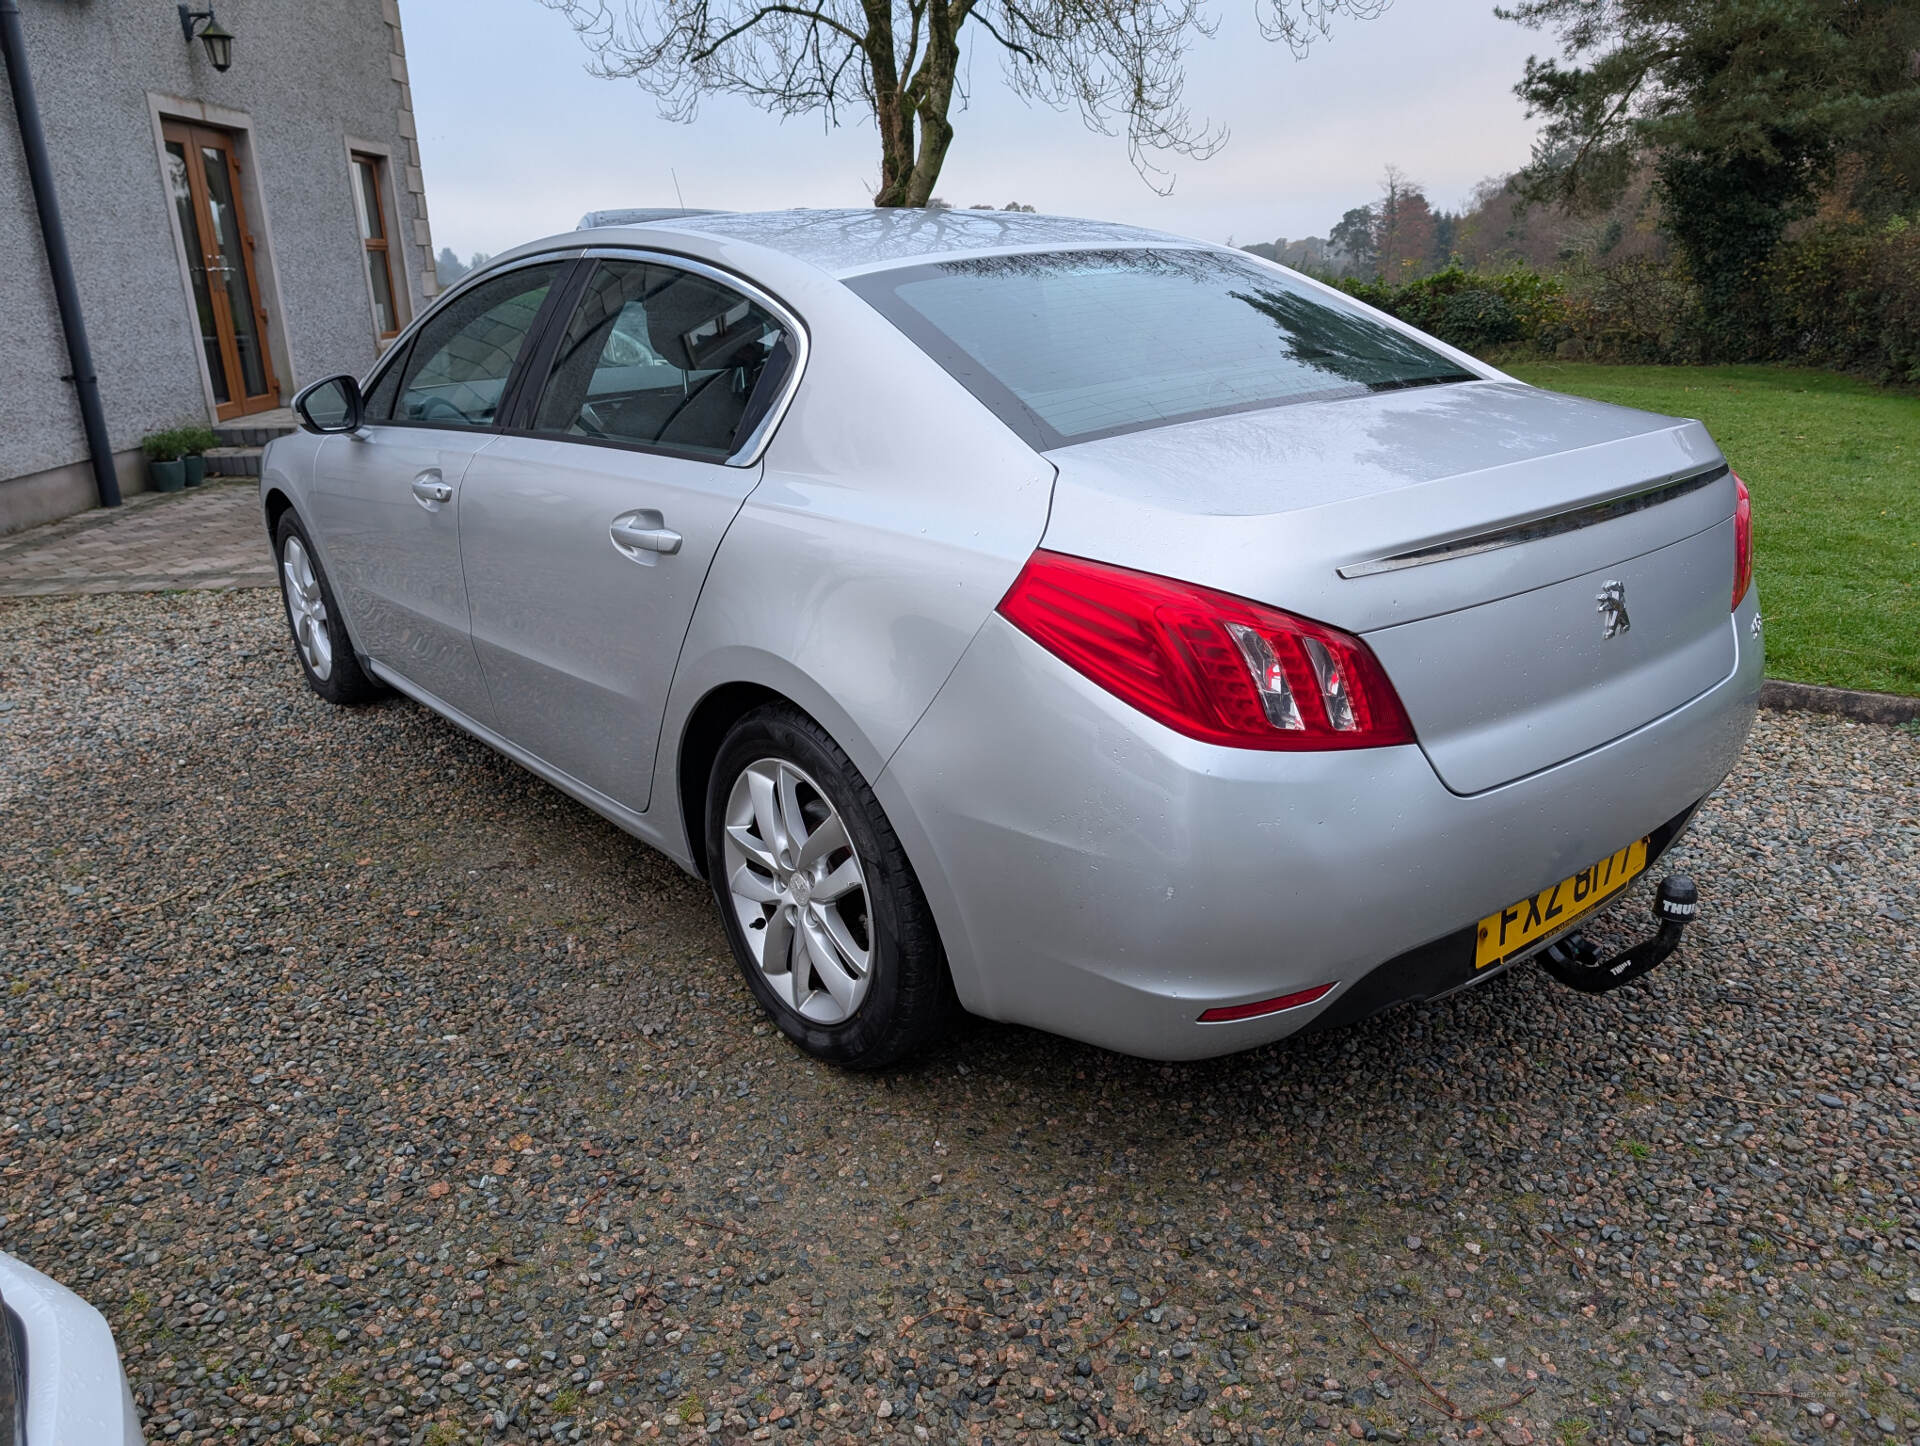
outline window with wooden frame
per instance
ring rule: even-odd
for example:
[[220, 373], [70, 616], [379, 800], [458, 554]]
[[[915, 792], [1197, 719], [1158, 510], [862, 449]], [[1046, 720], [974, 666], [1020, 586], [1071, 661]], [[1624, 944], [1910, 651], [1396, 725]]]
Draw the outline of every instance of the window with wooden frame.
[[397, 335], [401, 322], [393, 275], [384, 201], [384, 160], [377, 156], [356, 152], [351, 155], [355, 203], [378, 334], [383, 340]]

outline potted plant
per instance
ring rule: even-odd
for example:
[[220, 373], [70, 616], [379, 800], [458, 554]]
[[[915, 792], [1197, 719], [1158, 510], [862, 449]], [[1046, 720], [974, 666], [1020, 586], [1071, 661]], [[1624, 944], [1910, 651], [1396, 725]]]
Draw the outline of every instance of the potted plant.
[[165, 493], [179, 492], [185, 487], [185, 467], [180, 429], [168, 429], [149, 434], [142, 439], [141, 446], [147, 460], [149, 480], [154, 490]]
[[185, 466], [185, 486], [194, 488], [203, 482], [205, 474], [205, 451], [218, 445], [218, 437], [212, 429], [202, 425], [189, 425], [178, 430], [183, 452], [182, 460]]

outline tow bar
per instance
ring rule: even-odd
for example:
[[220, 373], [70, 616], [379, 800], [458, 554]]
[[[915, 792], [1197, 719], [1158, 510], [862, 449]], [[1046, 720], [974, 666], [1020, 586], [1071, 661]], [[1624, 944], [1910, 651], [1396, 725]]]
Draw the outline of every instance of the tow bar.
[[1698, 890], [1688, 875], [1672, 874], [1663, 879], [1658, 887], [1652, 913], [1659, 922], [1658, 932], [1610, 958], [1601, 958], [1598, 948], [1577, 931], [1547, 948], [1539, 958], [1542, 967], [1559, 982], [1584, 993], [1601, 994], [1631, 983], [1664, 961], [1678, 946], [1686, 927], [1698, 913]]

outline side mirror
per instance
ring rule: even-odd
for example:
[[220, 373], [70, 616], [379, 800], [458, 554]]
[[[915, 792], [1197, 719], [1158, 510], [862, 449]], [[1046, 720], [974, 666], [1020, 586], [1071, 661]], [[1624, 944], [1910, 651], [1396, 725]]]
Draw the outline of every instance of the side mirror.
[[308, 386], [295, 397], [292, 405], [306, 430], [319, 434], [343, 433], [355, 431], [361, 424], [362, 400], [357, 380], [353, 376], [343, 374], [325, 379]]

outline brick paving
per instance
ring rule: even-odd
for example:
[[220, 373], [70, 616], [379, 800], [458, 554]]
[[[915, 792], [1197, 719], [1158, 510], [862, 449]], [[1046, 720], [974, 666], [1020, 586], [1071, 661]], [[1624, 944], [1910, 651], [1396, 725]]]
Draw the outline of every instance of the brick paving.
[[276, 579], [261, 517], [257, 483], [210, 483], [176, 494], [140, 493], [118, 509], [98, 509], [0, 538], [0, 597], [123, 592], [145, 592], [274, 586]]

